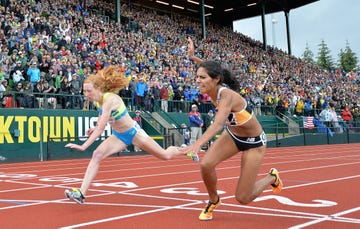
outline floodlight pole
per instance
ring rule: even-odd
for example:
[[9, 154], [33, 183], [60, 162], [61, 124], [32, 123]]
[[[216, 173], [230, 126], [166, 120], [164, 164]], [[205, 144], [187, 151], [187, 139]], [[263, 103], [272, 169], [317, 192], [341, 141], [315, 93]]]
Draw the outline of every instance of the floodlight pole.
[[286, 21], [286, 27], [287, 35], [288, 51], [288, 55], [291, 55], [292, 54], [291, 49], [290, 31], [289, 20], [289, 10], [285, 10], [284, 12]]
[[116, 20], [119, 25], [120, 25], [121, 21], [121, 8], [120, 10], [121, 5], [119, 4], [121, 4], [120, 0], [116, 0], [116, 12], [117, 20]]
[[261, 17], [262, 25], [263, 43], [263, 48], [266, 52], [267, 48], [266, 33], [265, 16], [265, 3], [263, 2], [261, 3], [262, 9], [262, 13]]
[[202, 29], [203, 39], [206, 39], [206, 24], [205, 19], [206, 21], [205, 16], [205, 1], [203, 0], [201, 0], [201, 13], [202, 21], [201, 19], [202, 23]]
[[275, 25], [277, 22], [277, 21], [274, 16], [274, 14], [271, 14], [272, 28], [272, 32], [273, 46], [275, 49], [276, 45], [276, 38]]

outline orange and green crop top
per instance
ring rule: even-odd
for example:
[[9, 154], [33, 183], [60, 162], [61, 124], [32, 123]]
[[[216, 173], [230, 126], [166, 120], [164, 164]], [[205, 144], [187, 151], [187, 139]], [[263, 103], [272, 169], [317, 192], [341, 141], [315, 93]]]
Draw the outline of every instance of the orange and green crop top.
[[[244, 98], [245, 102], [245, 106], [241, 111], [237, 112], [233, 112], [229, 114], [228, 119], [228, 121], [231, 123], [228, 125], [235, 126], [240, 126], [244, 124], [249, 121], [252, 117], [253, 116], [253, 112], [251, 108], [247, 105], [247, 102]], [[220, 95], [222, 90], [227, 89], [226, 87], [221, 87], [218, 91], [217, 100], [217, 104], [219, 104], [220, 100]]]
[[[122, 102], [120, 106], [118, 108], [111, 111], [111, 120], [109, 121], [115, 121], [121, 119], [122, 117], [128, 113], [128, 111], [124, 103]], [[96, 106], [98, 111], [100, 115], [102, 114], [102, 110], [100, 104], [98, 103], [96, 103]], [[104, 103], [108, 95], [113, 94], [110, 92], [108, 92], [103, 95], [103, 101]]]

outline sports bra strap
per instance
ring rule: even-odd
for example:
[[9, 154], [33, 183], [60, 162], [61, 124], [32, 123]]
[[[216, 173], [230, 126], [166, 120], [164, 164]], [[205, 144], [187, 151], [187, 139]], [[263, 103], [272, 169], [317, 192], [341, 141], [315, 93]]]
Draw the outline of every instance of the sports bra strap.
[[[111, 92], [108, 92], [104, 93], [103, 97], [103, 101], [102, 102], [104, 103], [107, 97], [111, 94], [113, 94]], [[101, 106], [99, 102], [96, 102], [95, 105], [96, 107], [100, 108]]]
[[103, 104], [104, 102], [109, 95], [113, 93], [109, 92], [106, 92], [105, 94], [104, 92], [103, 99]]
[[228, 89], [226, 87], [222, 87], [220, 88], [219, 88], [217, 96], [217, 102], [216, 100], [217, 104], [218, 104], [220, 100], [220, 96], [221, 92], [225, 89]]

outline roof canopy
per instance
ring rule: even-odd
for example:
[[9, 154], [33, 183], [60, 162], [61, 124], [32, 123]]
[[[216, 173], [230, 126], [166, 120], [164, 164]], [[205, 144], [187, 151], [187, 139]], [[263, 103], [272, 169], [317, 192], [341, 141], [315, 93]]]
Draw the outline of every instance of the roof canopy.
[[293, 9], [318, 1], [319, 0], [129, 0], [134, 4], [164, 12], [165, 13], [174, 12], [174, 13], [186, 15], [201, 19], [201, 3], [204, 2], [206, 19], [225, 26], [232, 26], [233, 21], [262, 15], [263, 11], [266, 14], [284, 11], [284, 12], [288, 12]]

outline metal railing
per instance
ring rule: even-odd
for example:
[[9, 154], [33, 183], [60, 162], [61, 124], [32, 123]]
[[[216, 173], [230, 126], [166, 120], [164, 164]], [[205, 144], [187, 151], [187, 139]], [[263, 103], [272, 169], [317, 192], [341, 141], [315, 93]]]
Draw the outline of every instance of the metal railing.
[[[299, 127], [299, 134], [290, 134], [287, 127], [276, 127], [275, 126], [276, 130], [274, 134], [267, 134], [268, 140], [268, 147], [274, 147], [297, 146], [317, 145], [330, 144], [341, 144], [360, 143], [360, 124], [359, 127], [354, 127], [344, 128], [342, 131], [334, 129], [334, 127], [323, 127], [317, 128], [317, 127], [310, 129], [302, 127]], [[264, 127], [264, 131], [267, 132], [267, 127]]]
[[[39, 104], [40, 99], [43, 103], [43, 107], [40, 107], [46, 109], [51, 109], [51, 103], [47, 102], [49, 98], [55, 98], [57, 103], [56, 109], [69, 109], [67, 108], [76, 109], [93, 109], [94, 107], [92, 103], [86, 104], [88, 102], [86, 97], [80, 94], [78, 95], [58, 93], [47, 93], [27, 92], [7, 91], [9, 92], [4, 92], [6, 97], [7, 96], [11, 97], [11, 104], [7, 104], [7, 108], [39, 108]], [[192, 101], [168, 100], [168, 110], [162, 110], [161, 105], [161, 100], [157, 99], [153, 100], [150, 105], [140, 104], [136, 98], [135, 99], [124, 97], [122, 99], [130, 111], [140, 110], [152, 112], [173, 112], [188, 113], [191, 109]], [[211, 102], [204, 102], [198, 107], [198, 111], [202, 113], [207, 113], [210, 109], [214, 109], [214, 108]], [[261, 115], [270, 115], [275, 113], [273, 106], [262, 106], [261, 109], [262, 110]], [[24, 105], [20, 102], [22, 98], [26, 99]], [[81, 99], [83, 107], [79, 107], [79, 100]], [[75, 105], [72, 108], [71, 105]]]

